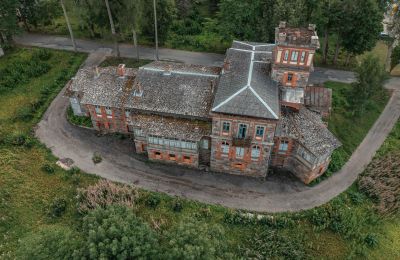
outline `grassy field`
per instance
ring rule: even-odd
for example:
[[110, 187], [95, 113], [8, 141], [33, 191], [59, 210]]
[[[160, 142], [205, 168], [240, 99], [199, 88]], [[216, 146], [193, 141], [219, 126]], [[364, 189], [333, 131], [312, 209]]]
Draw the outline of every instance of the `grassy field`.
[[[364, 256], [373, 259], [398, 259], [400, 253], [398, 238], [400, 232], [399, 221], [379, 215], [374, 209], [374, 202], [358, 191], [356, 185], [326, 205], [312, 210], [291, 214], [280, 214], [270, 215], [269, 221], [257, 221], [243, 216], [237, 211], [233, 211], [223, 207], [210, 205], [188, 200], [174, 198], [166, 195], [139, 190], [139, 197], [134, 213], [142, 218], [162, 237], [163, 233], [189, 218], [197, 220], [201, 223], [221, 225], [225, 232], [224, 240], [228, 245], [229, 251], [238, 256], [246, 257], [246, 252], [261, 253], [265, 250], [261, 245], [268, 244], [267, 252], [275, 258], [290, 258], [295, 251], [299, 259], [340, 259], [351, 256], [360, 258]], [[86, 187], [96, 182], [98, 178], [75, 170], [67, 172], [55, 166], [56, 158], [33, 137], [31, 130], [38, 121], [51, 100], [74, 73], [84, 58], [84, 55], [58, 51], [50, 51], [51, 57], [45, 62], [51, 65], [51, 69], [47, 72], [0, 94], [1, 143], [0, 149], [0, 259], [13, 259], [19, 246], [18, 241], [45, 228], [65, 227], [79, 233], [82, 216], [77, 212], [76, 203], [77, 188]], [[0, 69], [6, 67], [13, 60], [30, 60], [34, 50], [18, 49], [0, 59]], [[24, 107], [29, 107], [36, 99], [46, 99], [40, 108], [32, 112], [34, 117], [22, 120], [15, 113]], [[66, 211], [59, 217], [51, 217], [49, 213], [51, 205], [60, 197], [67, 202]], [[393, 134], [383, 146], [388, 154], [394, 149], [398, 149], [398, 135]], [[330, 125], [334, 130], [334, 124], [340, 122], [344, 125], [355, 118], [331, 118]], [[348, 86], [341, 86], [330, 83], [335, 95]], [[262, 237], [265, 231], [275, 232], [273, 237]], [[173, 209], [178, 201], [183, 209], [178, 212]], [[50, 85], [54, 87], [44, 96], [43, 89]], [[359, 126], [368, 127], [371, 122], [369, 121]], [[346, 132], [337, 132], [340, 139]], [[343, 106], [340, 101], [334, 106]], [[341, 99], [347, 97], [343, 91]], [[353, 129], [359, 125], [352, 123]], [[369, 243], [371, 239], [377, 243]]]

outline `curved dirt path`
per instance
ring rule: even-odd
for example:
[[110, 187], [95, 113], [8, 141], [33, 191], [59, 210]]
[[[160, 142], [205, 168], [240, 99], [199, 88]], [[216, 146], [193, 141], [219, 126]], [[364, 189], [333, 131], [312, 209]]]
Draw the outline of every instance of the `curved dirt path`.
[[[218, 204], [228, 207], [261, 212], [272, 212], [295, 211], [312, 208], [327, 202], [347, 189], [365, 168], [390, 132], [400, 115], [400, 78], [392, 78], [385, 86], [394, 91], [386, 107], [368, 134], [347, 163], [340, 171], [318, 185], [311, 187], [306, 186], [290, 176], [269, 176], [266, 181], [263, 181], [245, 177], [203, 172], [196, 170], [145, 162], [135, 159], [133, 152], [133, 144], [128, 140], [123, 141], [108, 137], [97, 137], [94, 131], [73, 126], [67, 122], [65, 115], [69, 100], [62, 96], [63, 90], [54, 100], [38, 125], [36, 132], [37, 137], [59, 158], [71, 158], [76, 166], [86, 172], [95, 174], [105, 178], [120, 182], [131, 183], [146, 189], [184, 197], [207, 203]], [[94, 151], [102, 154], [103, 160], [99, 165], [94, 165], [91, 159]]]

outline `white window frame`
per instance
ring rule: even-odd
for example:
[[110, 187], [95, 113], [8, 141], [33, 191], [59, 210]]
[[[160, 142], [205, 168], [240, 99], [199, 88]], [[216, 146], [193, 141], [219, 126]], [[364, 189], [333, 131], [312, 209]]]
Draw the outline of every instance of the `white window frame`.
[[300, 63], [303, 64], [305, 63], [306, 59], [306, 51], [302, 51], [300, 57]]
[[[227, 121], [223, 121], [222, 124], [222, 133], [229, 133], [231, 128], [231, 123]], [[224, 130], [224, 126], [227, 125], [228, 126], [228, 130], [226, 131]]]
[[244, 147], [236, 147], [236, 158], [243, 158], [244, 156]]
[[108, 118], [112, 118], [113, 111], [112, 111], [111, 107], [105, 107], [106, 114]]
[[[264, 127], [266, 126], [256, 125], [255, 130], [255, 137], [261, 139], [261, 140], [264, 139], [265, 131], [266, 128]], [[262, 129], [262, 135], [258, 135], [258, 132], [259, 128]]]
[[261, 152], [261, 150], [260, 146], [256, 145], [255, 145], [253, 146], [252, 147], [251, 154], [251, 158], [254, 160], [258, 160], [260, 156]]
[[131, 112], [132, 111], [126, 110], [125, 111], [125, 116], [128, 120], [130, 118]]
[[286, 62], [288, 61], [289, 57], [289, 50], [285, 50], [284, 52], [283, 61]]
[[286, 154], [288, 150], [289, 142], [288, 140], [281, 140], [279, 144], [279, 148], [278, 153], [281, 154]]
[[221, 144], [221, 148], [222, 154], [227, 155], [229, 154], [230, 146], [229, 142], [225, 141], [224, 140]]
[[[249, 125], [244, 123], [240, 123], [238, 124], [237, 137], [239, 138], [243, 138], [243, 139], [247, 137], [248, 136], [249, 126]], [[241, 125], [245, 126], [245, 133], [243, 137], [239, 137], [240, 133], [240, 131]]]
[[102, 114], [101, 107], [96, 105], [95, 108], [95, 112], [97, 116], [98, 117], [102, 117]]
[[290, 62], [295, 63], [299, 62], [298, 61], [299, 53], [299, 51], [295, 50], [291, 52], [291, 55]]

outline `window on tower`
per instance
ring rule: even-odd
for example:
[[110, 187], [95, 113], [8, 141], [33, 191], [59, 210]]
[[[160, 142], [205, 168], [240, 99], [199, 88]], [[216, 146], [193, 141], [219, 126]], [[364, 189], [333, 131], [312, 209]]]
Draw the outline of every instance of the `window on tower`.
[[293, 74], [291, 73], [289, 73], [287, 79], [288, 82], [292, 82], [293, 76]]
[[297, 51], [292, 51], [291, 58], [291, 62], [297, 62], [298, 58], [298, 56], [299, 52]]
[[302, 63], [306, 62], [305, 61], [306, 52], [304, 51], [302, 51], [300, 61]]
[[288, 61], [289, 51], [290, 50], [285, 50], [284, 55], [283, 61], [284, 59], [284, 61]]

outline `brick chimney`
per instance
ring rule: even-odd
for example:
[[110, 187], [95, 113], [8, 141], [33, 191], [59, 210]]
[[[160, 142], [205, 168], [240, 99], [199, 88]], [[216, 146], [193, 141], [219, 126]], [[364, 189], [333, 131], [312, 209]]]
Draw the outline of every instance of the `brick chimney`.
[[126, 73], [125, 64], [119, 64], [117, 70], [117, 72], [118, 76], [123, 77], [127, 74]]

